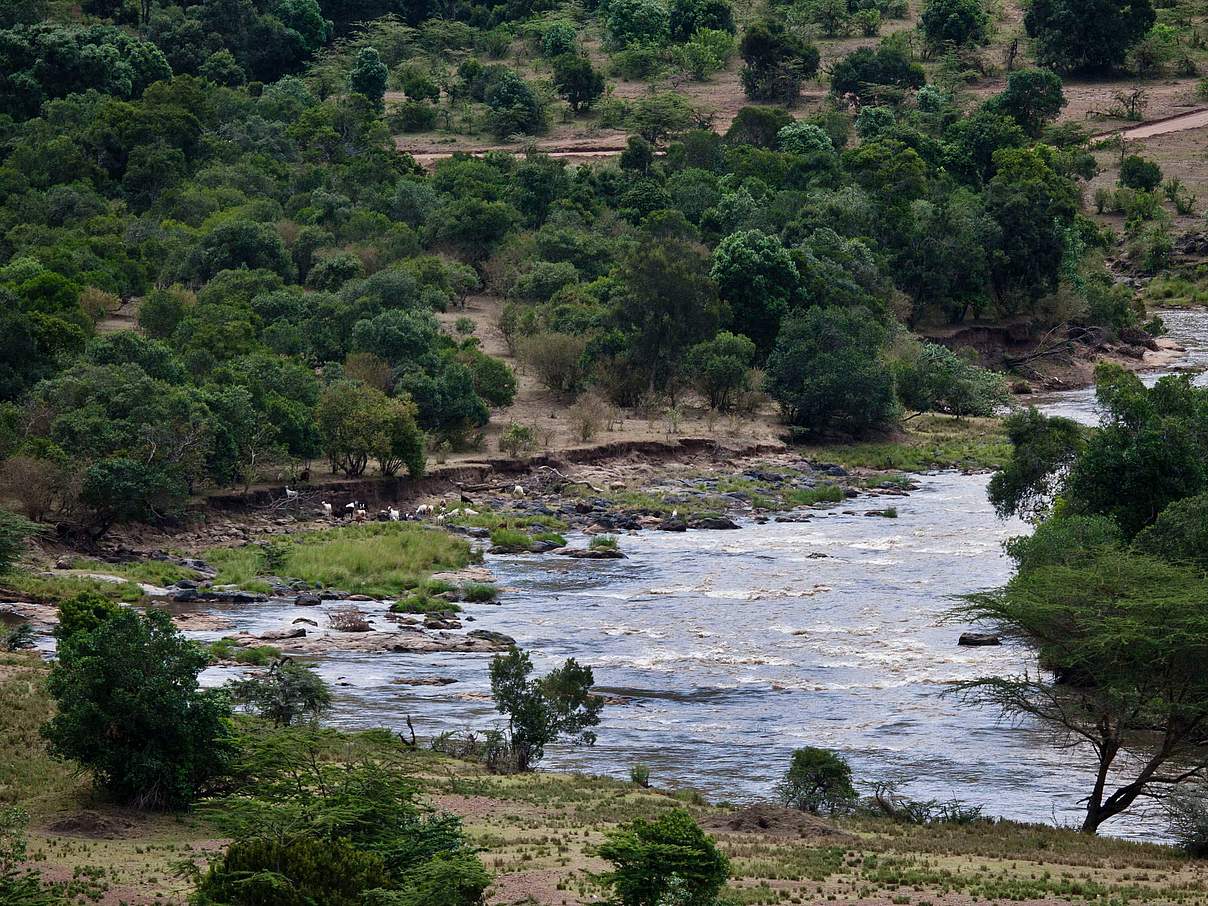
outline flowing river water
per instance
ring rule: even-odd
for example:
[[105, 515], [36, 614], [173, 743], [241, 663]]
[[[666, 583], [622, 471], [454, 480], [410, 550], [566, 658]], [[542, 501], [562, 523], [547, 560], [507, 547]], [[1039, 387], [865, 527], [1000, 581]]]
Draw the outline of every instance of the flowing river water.
[[[770, 796], [793, 748], [811, 744], [844, 752], [863, 781], [892, 780], [910, 797], [960, 800], [984, 806], [988, 814], [1032, 821], [1072, 823], [1079, 819], [1078, 795], [1089, 787], [1089, 753], [1061, 748], [1035, 723], [1004, 723], [996, 713], [941, 694], [958, 680], [1028, 668], [1027, 651], [1014, 646], [963, 649], [955, 644], [963, 627], [943, 621], [958, 595], [1003, 584], [1012, 570], [1001, 543], [1027, 527], [997, 519], [984, 494], [988, 476], [938, 473], [922, 477], [918, 491], [897, 500], [898, 519], [866, 518], [862, 513], [884, 501], [861, 499], [807, 523], [745, 523], [741, 531], [648, 532], [620, 538], [628, 560], [605, 561], [525, 556], [489, 556], [486, 563], [507, 590], [499, 605], [465, 604], [475, 627], [505, 632], [530, 651], [540, 672], [571, 656], [593, 668], [600, 691], [618, 702], [605, 708], [596, 747], [551, 747], [541, 767], [626, 777], [632, 764], [645, 762], [658, 786], [692, 786], [719, 800], [742, 801]], [[489, 697], [488, 655], [336, 652], [317, 660], [316, 669], [336, 687], [333, 723], [344, 727], [401, 726], [410, 714], [420, 735], [498, 725]], [[219, 610], [250, 632], [280, 628], [300, 616], [320, 616], [286, 601]], [[1188, 348], [1187, 365], [1208, 366], [1208, 312], [1166, 314], [1172, 336]], [[1093, 394], [1078, 391], [1035, 398], [1048, 411], [1094, 421]], [[1135, 816], [1112, 823], [1105, 831], [1130, 836], [1161, 836], [1160, 824]], [[453, 679], [447, 686], [399, 685], [397, 679]], [[209, 683], [225, 681], [231, 670], [208, 670]]]

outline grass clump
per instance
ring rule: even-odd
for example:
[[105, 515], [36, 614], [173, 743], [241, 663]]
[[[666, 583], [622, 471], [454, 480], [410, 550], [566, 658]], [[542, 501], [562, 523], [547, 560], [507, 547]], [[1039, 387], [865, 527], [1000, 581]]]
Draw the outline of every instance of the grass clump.
[[324, 587], [333, 587], [377, 597], [388, 597], [414, 588], [432, 571], [460, 569], [477, 559], [466, 540], [435, 529], [403, 523], [386, 522], [353, 526], [304, 534], [271, 546], [251, 545], [238, 548], [219, 548], [207, 552], [206, 557], [218, 570], [215, 584], [233, 584], [250, 590], [258, 577], [268, 574], [284, 575]]
[[269, 645], [243, 646], [235, 639], [226, 637], [210, 643], [207, 649], [212, 662], [232, 662], [248, 666], [266, 666], [282, 657], [280, 649]]
[[465, 601], [477, 603], [491, 602], [497, 600], [499, 593], [498, 587], [490, 583], [469, 582], [463, 585], [460, 592], [461, 596]]
[[568, 527], [566, 521], [554, 516], [539, 514], [522, 516], [485, 509], [470, 517], [462, 513], [446, 517], [446, 523], [487, 529], [492, 531], [501, 528], [511, 528], [515, 529], [535, 527], [539, 526], [551, 530], [563, 530]]
[[592, 538], [589, 543], [589, 549], [594, 550], [618, 550], [618, 540], [615, 536], [607, 535], [600, 535]]
[[460, 612], [461, 606], [444, 598], [432, 597], [422, 593], [416, 593], [393, 603], [390, 607], [390, 611], [394, 613], [423, 615], [428, 614]]
[[823, 503], [836, 503], [845, 500], [845, 491], [840, 485], [827, 483], [810, 488], [788, 488], [784, 490], [782, 495], [785, 505], [790, 507], [811, 506]]
[[525, 532], [510, 528], [501, 528], [491, 530], [490, 538], [492, 547], [499, 552], [523, 552], [531, 549], [533, 539]]
[[566, 538], [559, 533], [550, 531], [536, 533], [532, 539], [537, 542], [546, 542], [555, 544], [559, 546], [565, 546], [567, 542]]

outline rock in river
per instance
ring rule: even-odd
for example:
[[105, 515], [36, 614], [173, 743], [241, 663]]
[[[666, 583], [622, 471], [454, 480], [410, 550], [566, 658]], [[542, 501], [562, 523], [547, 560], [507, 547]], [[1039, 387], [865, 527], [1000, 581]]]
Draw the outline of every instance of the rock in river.
[[987, 633], [973, 632], [966, 632], [961, 634], [958, 640], [958, 646], [976, 647], [995, 646], [1002, 644], [999, 636]]

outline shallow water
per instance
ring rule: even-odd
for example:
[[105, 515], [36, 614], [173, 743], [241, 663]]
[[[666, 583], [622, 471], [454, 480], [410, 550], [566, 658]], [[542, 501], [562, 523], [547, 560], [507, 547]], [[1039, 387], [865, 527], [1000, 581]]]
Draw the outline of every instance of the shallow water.
[[[488, 564], [507, 591], [500, 605], [466, 604], [473, 627], [507, 632], [529, 651], [541, 672], [570, 656], [593, 667], [600, 690], [625, 701], [606, 707], [595, 748], [550, 747], [543, 768], [625, 776], [635, 762], [646, 762], [659, 786], [691, 786], [732, 801], [768, 796], [795, 746], [815, 745], [839, 750], [849, 756], [859, 779], [897, 781], [903, 793], [922, 798], [956, 798], [985, 806], [988, 813], [1023, 820], [1071, 823], [1079, 819], [1078, 794], [1089, 787], [1090, 760], [1084, 751], [1060, 749], [1038, 726], [1004, 724], [995, 713], [942, 695], [955, 682], [980, 675], [1021, 671], [1031, 663], [1021, 647], [959, 648], [955, 642], [964, 626], [943, 622], [958, 595], [999, 585], [1011, 574], [1001, 543], [1026, 527], [997, 520], [984, 495], [987, 477], [944, 473], [922, 477], [920, 490], [894, 501], [899, 518], [867, 517], [884, 499], [860, 498], [806, 523], [746, 525], [738, 532], [642, 533], [620, 539], [627, 561], [588, 561], [551, 557], [488, 557]], [[333, 722], [346, 727], [401, 726], [410, 714], [420, 735], [493, 725], [485, 655], [336, 654], [320, 659], [317, 670], [337, 687]], [[280, 602], [221, 611], [252, 632], [279, 627], [314, 611]], [[1208, 363], [1208, 313], [1169, 316], [1166, 320], [1198, 365]], [[1094, 397], [1076, 392], [1048, 400], [1045, 408], [1091, 421]], [[1135, 816], [1107, 826], [1108, 833], [1160, 837], [1162, 825]], [[394, 679], [453, 677], [448, 686], [404, 686]], [[232, 671], [213, 668], [205, 679], [221, 683]]]

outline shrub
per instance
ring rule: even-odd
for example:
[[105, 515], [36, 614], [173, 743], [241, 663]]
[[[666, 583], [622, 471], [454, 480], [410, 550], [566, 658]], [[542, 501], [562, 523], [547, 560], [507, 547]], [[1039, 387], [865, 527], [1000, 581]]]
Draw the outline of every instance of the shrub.
[[366, 615], [353, 604], [332, 609], [328, 615], [329, 624], [333, 630], [344, 632], [365, 632], [370, 631], [372, 627]]
[[635, 44], [650, 45], [665, 45], [670, 36], [670, 18], [668, 8], [656, 0], [609, 0], [606, 22], [606, 30], [609, 46], [613, 49], [622, 49]]
[[930, 47], [937, 48], [950, 44], [960, 47], [985, 44], [988, 38], [989, 17], [980, 0], [928, 0], [922, 13], [920, 25]]
[[850, 766], [842, 757], [828, 750], [812, 747], [805, 747], [794, 751], [789, 767], [778, 788], [779, 797], [787, 806], [815, 814], [833, 814], [847, 810], [858, 799], [852, 783]]
[[272, 721], [275, 726], [289, 726], [305, 718], [316, 720], [331, 706], [331, 695], [326, 683], [311, 669], [285, 657], [271, 665], [267, 672], [233, 682], [230, 686], [232, 697], [236, 704], [244, 705], [264, 719]]
[[816, 124], [803, 121], [795, 121], [779, 129], [776, 135], [776, 144], [779, 150], [789, 153], [811, 156], [822, 153], [833, 153], [835, 149], [831, 139], [827, 132]]
[[38, 527], [26, 519], [6, 510], [0, 509], [0, 575], [7, 573], [24, 551], [27, 539], [36, 535], [40, 531]]
[[61, 642], [65, 642], [79, 632], [92, 632], [121, 610], [121, 606], [107, 597], [95, 592], [83, 592], [63, 601], [58, 607], [58, 616], [59, 622], [55, 630], [55, 636]]
[[578, 440], [585, 443], [591, 441], [603, 425], [608, 419], [610, 408], [606, 402], [594, 393], [584, 393], [576, 401], [567, 411], [567, 416], [571, 424], [574, 435]]
[[1139, 551], [1177, 563], [1188, 563], [1208, 572], [1208, 494], [1201, 494], [1170, 503], [1160, 513], [1155, 523], [1142, 530], [1134, 540], [1134, 546]]
[[502, 432], [499, 441], [499, 447], [500, 451], [514, 457], [531, 452], [536, 448], [536, 438], [533, 428], [513, 421]]
[[407, 100], [392, 109], [389, 118], [390, 125], [395, 130], [402, 133], [414, 133], [430, 131], [435, 128], [438, 112], [436, 107], [428, 102], [417, 100]]
[[589, 543], [589, 548], [593, 550], [618, 550], [618, 541], [616, 537], [611, 535], [599, 535], [592, 538]]
[[59, 647], [59, 660], [51, 671], [47, 685], [57, 704], [57, 712], [42, 729], [54, 756], [74, 760], [92, 770], [96, 782], [121, 802], [147, 808], [178, 808], [190, 804], [225, 767], [232, 751], [229, 736], [230, 707], [224, 692], [200, 689], [196, 678], [208, 664], [208, 655], [178, 632], [165, 612], [153, 610], [143, 614], [122, 608], [94, 629], [72, 633]]
[[555, 21], [547, 26], [541, 36], [541, 53], [546, 57], [552, 59], [563, 55], [578, 53], [578, 31], [573, 23], [565, 21]]
[[1171, 834], [1178, 843], [1188, 854], [1198, 858], [1208, 857], [1208, 793], [1202, 781], [1188, 788], [1175, 791], [1165, 801]]
[[560, 96], [566, 100], [574, 113], [588, 109], [604, 94], [605, 82], [603, 75], [593, 67], [589, 59], [582, 55], [567, 53], [555, 58], [553, 65], [553, 83]]
[[0, 650], [14, 652], [33, 648], [36, 644], [35, 634], [32, 625], [28, 623], [21, 623], [9, 629], [0, 629]]
[[1031, 535], [1012, 538], [1005, 545], [1006, 552], [1015, 562], [1018, 570], [1022, 573], [1045, 567], [1060, 566], [1068, 568], [1108, 550], [1119, 548], [1122, 543], [1122, 533], [1114, 520], [1106, 516], [1066, 515], [1041, 521]]
[[599, 855], [614, 865], [613, 870], [604, 876], [613, 888], [621, 906], [656, 906], [677, 887], [684, 896], [683, 902], [707, 904], [713, 902], [729, 875], [729, 861], [687, 812], [676, 809], [652, 821], [639, 818], [611, 833], [599, 849]]
[[483, 902], [483, 894], [492, 881], [478, 857], [469, 851], [437, 853], [433, 858], [405, 872], [401, 878], [399, 891], [373, 891], [365, 894], [360, 906], [476, 906]]
[[556, 392], [570, 393], [581, 385], [585, 377], [583, 358], [586, 342], [584, 338], [566, 333], [546, 332], [523, 338], [517, 342], [518, 357], [528, 366], [532, 368], [543, 385]]
[[365, 891], [391, 886], [383, 859], [376, 854], [359, 851], [344, 841], [303, 836], [285, 840], [253, 838], [232, 843], [220, 861], [212, 864], [197, 886], [198, 906], [301, 906], [306, 903], [322, 903], [326, 906], [360, 906]]
[[1010, 400], [1006, 379], [1002, 375], [977, 366], [940, 344], [922, 343], [909, 349], [908, 354], [893, 364], [899, 397], [904, 406], [919, 412], [937, 412], [959, 416], [991, 417]]
[[42, 885], [39, 873], [28, 867], [26, 828], [28, 821], [27, 815], [19, 809], [11, 807], [0, 808], [0, 903], [4, 906], [60, 906], [64, 901]]
[[630, 774], [631, 782], [642, 788], [649, 788], [650, 784], [650, 769], [648, 765], [641, 763], [637, 763], [631, 767]]
[[756, 351], [754, 342], [744, 336], [722, 331], [713, 339], [691, 348], [686, 356], [685, 369], [693, 385], [708, 401], [712, 408], [725, 411], [730, 408], [735, 395], [749, 386], [749, 375]]
[[1162, 171], [1156, 162], [1137, 155], [1129, 155], [1124, 158], [1120, 165], [1119, 183], [1123, 186], [1145, 192], [1153, 192], [1162, 182]]

